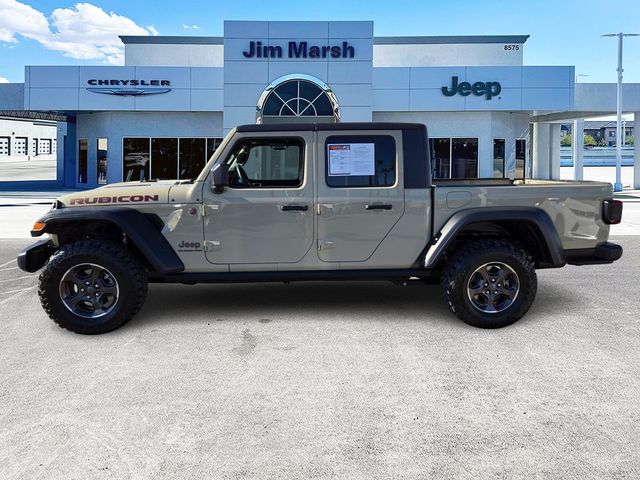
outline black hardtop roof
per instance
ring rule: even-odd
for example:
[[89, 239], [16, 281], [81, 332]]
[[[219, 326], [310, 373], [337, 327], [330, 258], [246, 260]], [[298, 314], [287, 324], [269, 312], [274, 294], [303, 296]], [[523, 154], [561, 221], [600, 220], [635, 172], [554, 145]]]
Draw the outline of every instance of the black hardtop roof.
[[422, 130], [426, 128], [424, 124], [414, 123], [392, 122], [347, 122], [343, 123], [306, 123], [302, 124], [290, 123], [262, 124], [253, 124], [241, 125], [237, 127], [237, 132], [271, 132], [294, 131], [339, 131], [362, 130]]

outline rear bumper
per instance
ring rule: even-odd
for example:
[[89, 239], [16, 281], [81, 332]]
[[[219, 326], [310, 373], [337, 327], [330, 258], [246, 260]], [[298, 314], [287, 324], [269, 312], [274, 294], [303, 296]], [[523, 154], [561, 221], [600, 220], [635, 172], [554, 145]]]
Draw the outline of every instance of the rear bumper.
[[32, 273], [42, 268], [50, 257], [57, 249], [53, 244], [49, 238], [43, 239], [27, 247], [21, 251], [17, 258], [18, 267], [27, 272]]
[[621, 258], [623, 252], [623, 248], [620, 245], [609, 242], [605, 242], [592, 249], [566, 250], [565, 254], [568, 264], [581, 266], [579, 265], [609, 264]]

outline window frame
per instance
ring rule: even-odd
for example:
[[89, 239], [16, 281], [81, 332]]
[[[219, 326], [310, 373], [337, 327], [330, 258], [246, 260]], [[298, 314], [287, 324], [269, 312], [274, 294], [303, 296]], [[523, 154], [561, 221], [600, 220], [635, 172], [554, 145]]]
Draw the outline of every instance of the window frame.
[[[351, 134], [344, 133], [330, 135], [325, 138], [323, 151], [324, 165], [324, 179], [326, 187], [333, 189], [392, 189], [397, 188], [399, 180], [398, 144], [395, 137], [390, 134], [370, 134], [365, 135], [359, 134]], [[348, 139], [359, 138], [372, 140], [377, 137], [383, 137], [390, 138], [393, 143], [394, 161], [393, 160], [394, 172], [394, 181], [389, 185], [342, 185], [338, 186], [329, 184], [328, 178], [330, 178], [329, 171], [328, 144], [353, 143], [358, 142], [346, 142], [330, 141], [334, 138], [341, 138]], [[375, 143], [375, 141], [363, 141], [359, 143]], [[348, 176], [334, 175], [333, 177], [350, 177]], [[377, 170], [374, 176], [378, 175]]]
[[300, 161], [298, 171], [298, 176], [299, 184], [295, 186], [275, 186], [271, 185], [263, 186], [249, 186], [243, 187], [241, 186], [227, 185], [229, 189], [238, 190], [279, 190], [283, 189], [292, 190], [299, 190], [305, 188], [306, 180], [307, 143], [303, 137], [299, 136], [285, 136], [281, 137], [263, 136], [248, 136], [239, 138], [230, 146], [222, 164], [229, 166], [229, 160], [236, 150], [241, 144], [253, 141], [273, 141], [282, 140], [287, 141], [294, 140], [300, 143]]

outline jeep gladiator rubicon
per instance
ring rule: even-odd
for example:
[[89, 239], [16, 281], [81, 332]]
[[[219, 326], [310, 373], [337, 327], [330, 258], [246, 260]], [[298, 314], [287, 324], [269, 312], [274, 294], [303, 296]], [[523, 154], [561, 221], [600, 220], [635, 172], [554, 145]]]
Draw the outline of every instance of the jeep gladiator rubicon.
[[444, 300], [453, 313], [472, 326], [487, 328], [505, 327], [522, 317], [532, 305], [537, 289], [536, 269], [614, 262], [622, 256], [622, 247], [608, 242], [609, 225], [621, 221], [622, 203], [612, 199], [612, 187], [609, 183], [497, 179], [433, 180], [426, 127], [420, 124], [388, 123], [344, 123], [340, 124], [248, 125], [232, 129], [196, 179], [126, 182], [62, 196], [32, 228], [32, 236], [49, 235], [18, 254], [19, 267], [30, 273], [43, 268], [39, 280], [39, 294], [44, 310], [59, 326], [83, 334], [103, 333], [121, 327], [143, 306], [149, 282], [197, 283], [338, 280], [440, 281]]

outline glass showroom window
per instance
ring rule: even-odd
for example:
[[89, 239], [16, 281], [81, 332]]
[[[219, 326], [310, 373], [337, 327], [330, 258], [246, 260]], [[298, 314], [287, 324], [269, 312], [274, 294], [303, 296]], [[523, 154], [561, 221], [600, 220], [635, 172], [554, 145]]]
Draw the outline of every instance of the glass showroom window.
[[[328, 186], [348, 188], [359, 187], [392, 187], [396, 181], [396, 147], [394, 138], [387, 135], [376, 135], [374, 136], [332, 136], [327, 138], [325, 148], [326, 182]], [[370, 175], [362, 174], [344, 173], [340, 170], [346, 168], [355, 168], [355, 165], [349, 166], [349, 157], [356, 155], [355, 147], [360, 151], [358, 155], [365, 159], [369, 155], [373, 155], [373, 162]], [[341, 158], [346, 158], [346, 165], [341, 165]], [[332, 161], [333, 156], [335, 165]]]
[[108, 147], [108, 142], [107, 138], [98, 138], [96, 146], [97, 172], [97, 184], [107, 184]]
[[87, 139], [78, 139], [78, 183], [87, 183], [88, 167], [88, 143]]
[[221, 138], [207, 138], [207, 148], [206, 161], [208, 161], [220, 145], [223, 139]]
[[429, 140], [430, 142], [430, 147], [433, 165], [433, 173], [434, 179], [463, 178], [477, 178], [478, 174], [478, 138], [433, 138]]
[[220, 144], [222, 140], [221, 138], [123, 138], [123, 181], [135, 181], [141, 178], [150, 179], [191, 179], [197, 177], [210, 157]]
[[179, 138], [179, 154], [180, 164], [179, 179], [192, 179], [197, 177], [204, 167], [206, 159], [206, 139], [202, 138]]
[[450, 178], [451, 138], [434, 138], [429, 139], [433, 170], [433, 178]]
[[123, 143], [123, 181], [134, 181], [149, 178], [150, 168], [150, 138], [124, 138]]
[[505, 139], [494, 139], [493, 144], [493, 178], [505, 178]]
[[516, 166], [515, 179], [525, 179], [526, 153], [526, 139], [516, 139], [515, 141], [516, 153], [515, 151]]
[[163, 180], [168, 179], [176, 179], [178, 174], [178, 138], [151, 138], [151, 178]]
[[452, 141], [452, 178], [478, 178], [478, 138], [454, 138]]

